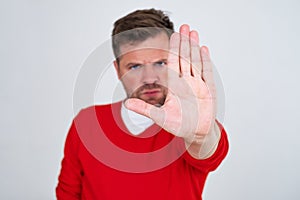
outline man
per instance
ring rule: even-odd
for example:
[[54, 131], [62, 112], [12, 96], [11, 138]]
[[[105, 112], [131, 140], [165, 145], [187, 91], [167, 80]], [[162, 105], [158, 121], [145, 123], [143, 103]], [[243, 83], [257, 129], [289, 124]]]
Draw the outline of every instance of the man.
[[163, 12], [155, 9], [146, 9], [133, 12], [115, 22], [112, 41], [114, 53], [116, 57], [114, 64], [119, 78], [123, 85], [128, 97], [125, 101], [106, 105], [92, 106], [81, 111], [74, 119], [65, 144], [65, 153], [56, 193], [58, 199], [131, 199], [200, 199], [208, 173], [216, 169], [227, 154], [228, 148], [228, 143], [225, 131], [215, 118], [216, 106], [215, 89], [212, 72], [212, 65], [207, 47], [199, 45], [198, 33], [190, 29], [188, 25], [182, 25], [179, 33], [174, 33], [173, 24]]

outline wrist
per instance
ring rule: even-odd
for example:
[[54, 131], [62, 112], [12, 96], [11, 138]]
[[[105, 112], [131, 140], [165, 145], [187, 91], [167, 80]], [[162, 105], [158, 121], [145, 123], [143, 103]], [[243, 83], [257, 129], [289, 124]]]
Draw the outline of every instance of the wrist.
[[187, 149], [190, 154], [191, 155], [197, 159], [204, 159], [210, 157], [214, 153], [217, 148], [221, 133], [220, 129], [216, 121], [215, 121], [212, 126], [211, 130], [206, 134], [195, 134], [191, 140], [191, 138], [187, 139], [185, 139], [185, 144]]

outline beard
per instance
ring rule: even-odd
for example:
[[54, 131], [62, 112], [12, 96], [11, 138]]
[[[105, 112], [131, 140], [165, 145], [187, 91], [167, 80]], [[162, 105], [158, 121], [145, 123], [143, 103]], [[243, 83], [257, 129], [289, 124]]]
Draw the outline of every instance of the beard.
[[156, 106], [159, 107], [163, 105], [166, 99], [168, 89], [165, 87], [159, 84], [154, 83], [152, 84], [145, 84], [138, 88], [137, 90], [133, 91], [129, 98], [137, 98], [142, 100], [145, 101], [145, 102]]

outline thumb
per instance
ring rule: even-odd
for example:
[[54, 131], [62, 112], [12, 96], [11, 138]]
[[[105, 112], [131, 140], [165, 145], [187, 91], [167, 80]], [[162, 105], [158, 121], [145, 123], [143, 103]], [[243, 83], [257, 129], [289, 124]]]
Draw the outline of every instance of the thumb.
[[159, 116], [160, 110], [159, 108], [153, 105], [149, 104], [142, 100], [135, 98], [130, 98], [126, 100], [125, 103], [124, 102], [126, 108], [137, 113], [145, 116], [152, 119], [153, 121], [157, 121], [156, 116]]

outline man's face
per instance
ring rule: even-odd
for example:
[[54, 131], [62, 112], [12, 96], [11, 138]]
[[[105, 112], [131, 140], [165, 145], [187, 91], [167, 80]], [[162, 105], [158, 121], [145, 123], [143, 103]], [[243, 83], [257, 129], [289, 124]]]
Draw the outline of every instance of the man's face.
[[118, 76], [124, 87], [126, 91], [128, 98], [138, 98], [150, 104], [159, 106], [164, 104], [165, 99], [167, 94], [167, 63], [169, 44], [169, 39], [166, 33], [163, 32], [158, 34], [154, 37], [149, 38], [142, 42], [133, 45], [129, 44], [121, 45], [120, 50], [122, 55], [119, 58], [119, 65], [115, 60], [114, 64], [117, 71]]

